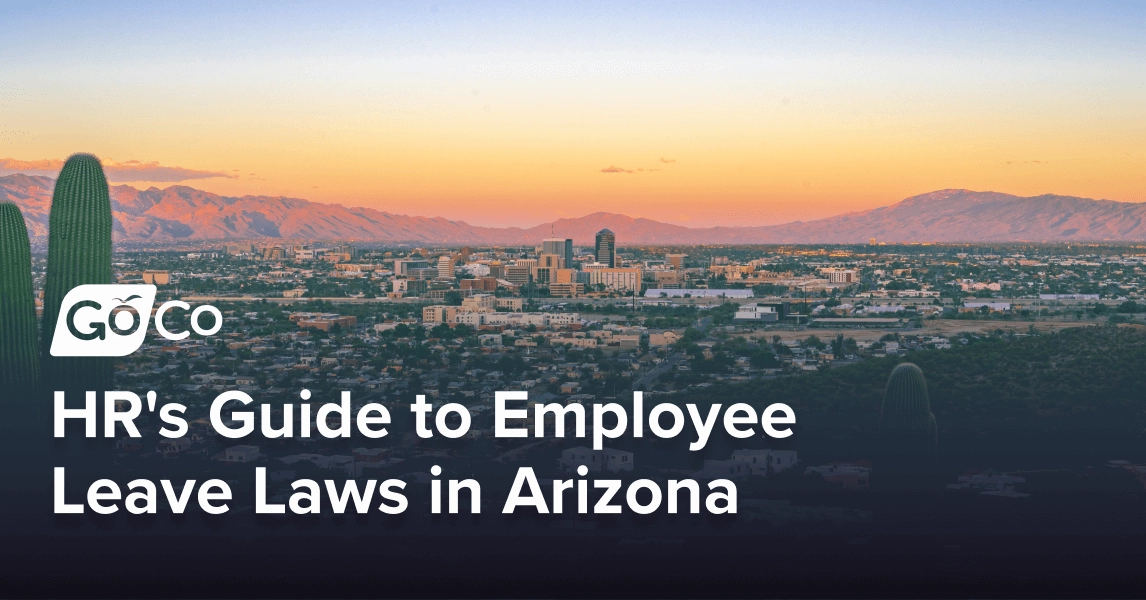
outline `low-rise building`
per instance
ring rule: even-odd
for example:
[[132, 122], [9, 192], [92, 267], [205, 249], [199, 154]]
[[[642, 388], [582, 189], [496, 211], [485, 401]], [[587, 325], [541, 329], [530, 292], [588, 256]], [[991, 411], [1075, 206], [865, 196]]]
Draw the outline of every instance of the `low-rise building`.
[[630, 452], [608, 448], [600, 450], [593, 450], [583, 446], [579, 446], [562, 451], [562, 457], [558, 460], [560, 468], [565, 471], [574, 472], [578, 466], [585, 465], [592, 472], [623, 472], [632, 471], [634, 467], [634, 454]]

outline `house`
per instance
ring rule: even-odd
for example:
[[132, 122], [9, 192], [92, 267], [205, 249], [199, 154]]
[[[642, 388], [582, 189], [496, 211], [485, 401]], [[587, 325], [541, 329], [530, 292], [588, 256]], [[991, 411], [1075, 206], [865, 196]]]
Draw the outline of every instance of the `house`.
[[191, 445], [191, 440], [185, 437], [171, 439], [164, 439], [159, 441], [156, 446], [156, 452], [161, 455], [166, 456], [173, 456], [189, 450]]
[[266, 455], [260, 453], [260, 446], [248, 445], [237, 445], [228, 448], [224, 451], [222, 460], [225, 462], [242, 463], [254, 462], [266, 458]]
[[778, 473], [793, 467], [797, 462], [797, 452], [792, 450], [769, 450], [769, 467], [772, 473]]
[[560, 469], [567, 471], [575, 471], [578, 466], [585, 465], [592, 472], [608, 471], [613, 472], [632, 471], [634, 467], [634, 455], [630, 452], [608, 448], [600, 450], [593, 450], [583, 446], [579, 446], [562, 451], [562, 457], [558, 460]]
[[732, 459], [746, 463], [748, 466], [750, 474], [754, 476], [766, 476], [768, 471], [770, 455], [771, 451], [767, 449], [759, 449], [757, 450], [737, 450], [733, 452]]
[[731, 459], [729, 460], [705, 460], [703, 464], [703, 468], [692, 475], [693, 479], [739, 479], [747, 477], [751, 475], [750, 463], [740, 460]]

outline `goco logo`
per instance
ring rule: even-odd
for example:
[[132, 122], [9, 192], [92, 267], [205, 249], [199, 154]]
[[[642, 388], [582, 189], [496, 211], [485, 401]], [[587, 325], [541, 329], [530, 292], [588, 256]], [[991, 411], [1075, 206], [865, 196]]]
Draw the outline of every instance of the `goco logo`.
[[[97, 285], [79, 285], [68, 292], [62, 302], [50, 350], [51, 356], [68, 357], [114, 357], [125, 356], [137, 350], [145, 339], [156, 294], [155, 285], [133, 284], [115, 284]], [[196, 308], [191, 314], [191, 327], [198, 335], [207, 336], [216, 334], [222, 326], [222, 315], [216, 307], [203, 305]], [[163, 338], [175, 341], [187, 338], [191, 332], [170, 333], [163, 325], [163, 315], [173, 307], [189, 311], [190, 305], [181, 301], [168, 301], [155, 310], [155, 329]], [[201, 328], [199, 322], [203, 312], [214, 316], [214, 323], [209, 330]]]

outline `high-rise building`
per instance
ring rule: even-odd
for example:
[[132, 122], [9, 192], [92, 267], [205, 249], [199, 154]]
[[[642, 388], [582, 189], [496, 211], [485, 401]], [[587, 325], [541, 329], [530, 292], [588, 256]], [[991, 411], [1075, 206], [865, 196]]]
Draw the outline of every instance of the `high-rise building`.
[[564, 259], [560, 256], [556, 254], [542, 253], [537, 260], [537, 265], [534, 269], [533, 276], [536, 283], [540, 285], [547, 285], [555, 281], [557, 271], [561, 269]]
[[573, 268], [573, 240], [566, 238], [548, 238], [543, 241], [542, 250], [542, 254], [549, 254], [558, 255], [562, 261], [561, 268]]
[[666, 254], [666, 263], [670, 268], [678, 270], [682, 269], [684, 266], [684, 260], [687, 256], [687, 254]]
[[603, 229], [596, 234], [595, 245], [595, 250], [596, 262], [607, 265], [610, 268], [616, 268], [616, 238], [614, 233], [608, 229]]
[[44, 380], [52, 383], [55, 389], [110, 390], [112, 385], [112, 363], [109, 357], [52, 357], [50, 350], [64, 296], [75, 287], [86, 284], [112, 284], [112, 215], [107, 181], [99, 159], [89, 154], [75, 154], [65, 162], [55, 185], [49, 219], [48, 261], [45, 281], [41, 344], [41, 366]]
[[454, 258], [450, 255], [443, 255], [438, 259], [437, 266], [438, 273], [437, 278], [453, 278], [455, 272]]

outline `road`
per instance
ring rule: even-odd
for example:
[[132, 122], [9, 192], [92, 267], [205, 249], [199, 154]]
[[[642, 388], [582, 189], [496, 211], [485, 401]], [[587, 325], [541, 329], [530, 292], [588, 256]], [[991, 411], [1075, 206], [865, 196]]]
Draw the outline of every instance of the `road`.
[[[681, 353], [674, 351], [663, 361], [633, 383], [633, 389], [648, 389], [662, 375], [674, 368], [683, 361], [683, 356]], [[705, 317], [698, 320], [696, 327], [701, 333], [706, 333], [713, 323], [711, 317]]]
[[678, 352], [673, 352], [662, 362], [633, 383], [633, 389], [647, 389], [652, 386], [659, 377], [674, 368], [683, 360], [683, 356]]

